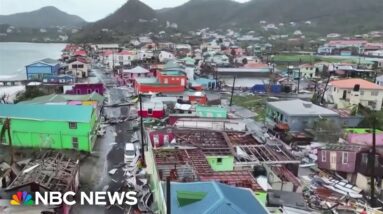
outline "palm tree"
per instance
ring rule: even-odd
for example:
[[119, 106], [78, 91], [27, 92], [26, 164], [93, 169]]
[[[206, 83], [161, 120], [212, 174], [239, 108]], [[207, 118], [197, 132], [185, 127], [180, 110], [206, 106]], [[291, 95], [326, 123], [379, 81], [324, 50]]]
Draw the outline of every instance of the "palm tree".
[[14, 155], [13, 151], [11, 135], [10, 127], [11, 121], [9, 118], [7, 118], [3, 121], [3, 125], [0, 132], [0, 143], [3, 142], [3, 138], [5, 142], [5, 132], [7, 132], [7, 137], [8, 137], [11, 160], [10, 161], [10, 165], [12, 165], [14, 161], [14, 159], [13, 155]]

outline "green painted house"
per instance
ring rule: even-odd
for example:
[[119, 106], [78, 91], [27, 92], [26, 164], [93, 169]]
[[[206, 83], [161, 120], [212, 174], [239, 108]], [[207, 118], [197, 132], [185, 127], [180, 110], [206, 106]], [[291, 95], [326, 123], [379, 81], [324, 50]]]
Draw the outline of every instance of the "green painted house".
[[209, 164], [213, 171], [233, 171], [234, 169], [234, 157], [229, 155], [225, 156], [206, 156], [206, 158]]
[[[89, 106], [55, 105], [31, 104], [0, 104], [0, 131], [6, 118], [10, 118], [10, 121], [12, 145], [16, 147], [29, 148], [71, 149], [88, 152], [92, 151], [96, 139], [97, 119], [94, 108]], [[9, 141], [6, 134], [4, 144], [8, 145]]]
[[227, 113], [228, 115], [227, 109], [220, 106], [196, 106], [196, 113], [199, 117], [212, 118], [227, 118]]

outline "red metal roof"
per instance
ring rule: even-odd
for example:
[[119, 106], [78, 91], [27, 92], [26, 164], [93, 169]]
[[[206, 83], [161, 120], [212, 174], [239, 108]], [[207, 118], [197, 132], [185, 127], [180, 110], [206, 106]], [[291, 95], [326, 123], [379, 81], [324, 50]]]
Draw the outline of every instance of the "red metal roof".
[[77, 56], [86, 56], [87, 54], [88, 53], [84, 50], [78, 50], [74, 52], [74, 55]]
[[366, 80], [360, 79], [354, 78], [356, 79], [348, 79], [338, 80], [330, 82], [331, 85], [336, 87], [339, 88], [345, 88], [350, 89], [354, 88], [354, 86], [358, 84], [358, 86], [359, 84], [361, 89], [376, 89], [383, 90], [383, 87], [371, 82], [370, 82]]

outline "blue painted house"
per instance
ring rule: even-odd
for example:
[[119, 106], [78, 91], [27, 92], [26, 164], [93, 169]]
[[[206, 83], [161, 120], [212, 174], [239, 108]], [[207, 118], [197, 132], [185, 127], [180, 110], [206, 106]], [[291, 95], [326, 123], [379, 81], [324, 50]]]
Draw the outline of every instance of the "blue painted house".
[[171, 183], [171, 213], [174, 214], [248, 214], [267, 214], [269, 213], [265, 207], [257, 200], [254, 193], [249, 189], [235, 187], [213, 181], [211, 182], [173, 183]]
[[49, 79], [50, 77], [54, 77], [58, 75], [59, 74], [60, 64], [57, 60], [52, 59], [48, 58], [46, 58], [39, 61], [38, 61], [26, 66], [26, 75], [28, 80], [33, 80], [42, 81], [45, 79]]

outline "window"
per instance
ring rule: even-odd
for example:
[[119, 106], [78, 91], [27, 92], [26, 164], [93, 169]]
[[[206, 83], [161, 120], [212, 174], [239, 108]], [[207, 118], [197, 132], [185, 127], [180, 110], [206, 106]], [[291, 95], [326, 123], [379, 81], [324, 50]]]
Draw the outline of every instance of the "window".
[[72, 146], [74, 149], [78, 149], [78, 138], [76, 137], [72, 137]]
[[336, 91], [336, 87], [334, 87], [334, 93]]
[[94, 90], [96, 91], [94, 92], [99, 93], [99, 90], [97, 89]]
[[360, 95], [364, 96], [362, 95], [364, 95], [364, 90], [360, 90]]
[[83, 64], [79, 64], [78, 67], [79, 68], [84, 68], [84, 65]]
[[348, 154], [350, 153], [346, 152], [343, 152], [342, 155], [342, 164], [347, 164], [348, 162]]
[[378, 96], [379, 95], [379, 91], [371, 91], [371, 95], [374, 96]]
[[327, 155], [327, 152], [324, 150], [322, 150], [321, 153], [322, 162], [326, 162], [327, 160], [326, 161], [327, 156], [326, 158]]
[[87, 89], [87, 93], [90, 94], [92, 93], [92, 90], [91, 89]]
[[77, 89], [76, 92], [76, 94], [81, 94], [81, 90], [79, 89]]
[[153, 109], [149, 108], [147, 112], [148, 112], [148, 115], [152, 115], [153, 113]]
[[217, 164], [222, 164], [222, 158], [217, 158]]
[[77, 129], [77, 123], [75, 122], [69, 122], [69, 128], [72, 129]]

